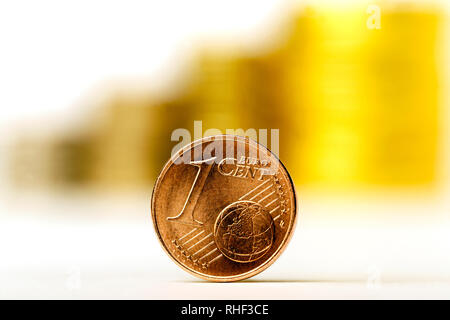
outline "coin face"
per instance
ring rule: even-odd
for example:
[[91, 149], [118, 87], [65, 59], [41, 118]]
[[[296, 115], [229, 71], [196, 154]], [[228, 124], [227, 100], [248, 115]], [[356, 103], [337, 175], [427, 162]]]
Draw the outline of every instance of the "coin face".
[[183, 148], [168, 161], [157, 180], [153, 191], [151, 207], [154, 226], [164, 249], [175, 262], [188, 272], [201, 278], [214, 281], [234, 281], [248, 278], [262, 271], [271, 265], [282, 252], [291, 236], [295, 224], [297, 207], [294, 186], [286, 170], [276, 156], [263, 146], [248, 138], [229, 135], [219, 135], [198, 140]]

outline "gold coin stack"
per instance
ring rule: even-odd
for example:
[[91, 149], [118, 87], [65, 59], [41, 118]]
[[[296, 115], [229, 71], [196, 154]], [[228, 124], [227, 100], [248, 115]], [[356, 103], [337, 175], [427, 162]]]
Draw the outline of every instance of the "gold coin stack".
[[196, 119], [203, 121], [204, 129], [217, 128], [224, 134], [226, 129], [245, 129], [274, 128], [278, 127], [278, 119], [274, 97], [270, 93], [269, 87], [272, 83], [270, 77], [270, 68], [265, 57], [249, 56], [239, 53], [219, 53], [212, 51], [207, 51], [199, 56], [195, 71], [192, 78], [191, 94], [195, 108]]
[[305, 183], [314, 183], [327, 186], [352, 186], [364, 184], [396, 185], [401, 184], [418, 184], [434, 180], [437, 133], [437, 95], [436, 36], [438, 29], [439, 12], [433, 11], [425, 13], [398, 8], [393, 12], [382, 12], [381, 29], [367, 29], [365, 11], [331, 9], [317, 7], [305, 11], [295, 19], [295, 24], [288, 42], [279, 55], [280, 63], [285, 80], [282, 104], [286, 105], [292, 115], [292, 151], [287, 162], [296, 178]]
[[383, 27], [375, 32], [367, 32], [367, 43], [364, 54], [367, 68], [365, 79], [365, 107], [371, 110], [369, 127], [372, 134], [369, 140], [371, 147], [367, 162], [371, 165], [368, 175], [368, 180], [373, 183], [387, 185], [418, 185], [427, 184], [436, 180], [439, 136], [439, 81], [438, 71], [440, 44], [438, 37], [441, 14], [434, 10], [409, 10], [405, 9], [383, 14]]
[[135, 96], [127, 94], [122, 96], [116, 96], [100, 110], [102, 116], [98, 115], [96, 132], [93, 137], [93, 156], [91, 178], [93, 184], [105, 188], [112, 187], [131, 188], [146, 186], [150, 180], [151, 170], [154, 162], [150, 161], [151, 136], [154, 124], [158, 121], [154, 116], [155, 110], [151, 107], [152, 103], [147, 96]]

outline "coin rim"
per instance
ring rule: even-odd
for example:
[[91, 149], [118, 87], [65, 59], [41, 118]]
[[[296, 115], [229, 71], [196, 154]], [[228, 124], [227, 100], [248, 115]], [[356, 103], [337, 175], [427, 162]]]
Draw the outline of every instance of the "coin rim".
[[[166, 162], [158, 176], [153, 189], [151, 199], [151, 214], [154, 228], [161, 246], [162, 246], [167, 255], [181, 268], [191, 274], [199, 278], [210, 281], [219, 282], [233, 282], [247, 279], [256, 275], [262, 272], [272, 265], [284, 251], [292, 238], [297, 222], [298, 207], [297, 204], [297, 195], [293, 181], [281, 160], [272, 152], [264, 146], [251, 138], [237, 135], [222, 134], [222, 135], [209, 136], [198, 139], [185, 146], [178, 151]], [[155, 210], [155, 195], [157, 188], [165, 174], [174, 163], [177, 157], [200, 143], [217, 140], [225, 140], [230, 137], [234, 140], [243, 140], [244, 143], [250, 143], [250, 140], [271, 153], [279, 162], [284, 170], [285, 175], [293, 190], [293, 202], [294, 210], [292, 211], [294, 216], [291, 220], [291, 224], [284, 242], [270, 258], [254, 269], [253, 269], [241, 274], [230, 276], [217, 276], [204, 274], [185, 265], [176, 259], [165, 243], [159, 231]]]

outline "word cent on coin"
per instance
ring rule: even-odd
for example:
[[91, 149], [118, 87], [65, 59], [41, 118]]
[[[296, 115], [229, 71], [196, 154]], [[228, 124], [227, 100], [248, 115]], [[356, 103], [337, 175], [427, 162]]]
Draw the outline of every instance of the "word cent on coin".
[[295, 225], [297, 206], [294, 186], [287, 171], [275, 155], [263, 146], [248, 138], [229, 135], [220, 135], [197, 140], [182, 149], [169, 160], [158, 177], [153, 192], [151, 206], [153, 222], [161, 244], [170, 257], [181, 267], [192, 274], [204, 279], [221, 282], [242, 280], [255, 275], [269, 267], [277, 258], [286, 246], [291, 236]]

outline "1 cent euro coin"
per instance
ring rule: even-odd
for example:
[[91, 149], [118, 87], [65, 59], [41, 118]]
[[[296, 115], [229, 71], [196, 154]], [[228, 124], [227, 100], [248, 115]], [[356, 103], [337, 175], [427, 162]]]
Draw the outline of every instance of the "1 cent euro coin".
[[174, 154], [164, 167], [155, 184], [151, 202], [151, 212], [156, 232], [164, 250], [181, 268], [198, 277], [208, 280], [222, 282], [242, 280], [253, 276], [268, 268], [280, 255], [287, 245], [292, 235], [296, 220], [297, 205], [294, 186], [286, 169], [277, 157], [265, 147], [246, 137], [227, 135], [206, 137], [195, 141]]

